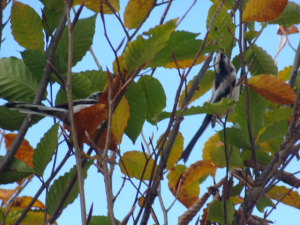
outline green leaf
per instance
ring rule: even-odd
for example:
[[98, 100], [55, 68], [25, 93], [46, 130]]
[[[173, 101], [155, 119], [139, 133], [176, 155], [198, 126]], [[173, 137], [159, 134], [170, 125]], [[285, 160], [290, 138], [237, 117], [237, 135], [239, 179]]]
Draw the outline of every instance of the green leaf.
[[11, 27], [14, 38], [21, 46], [27, 49], [35, 49], [44, 50], [44, 38], [42, 22], [38, 14], [30, 6], [21, 3], [17, 1], [13, 1], [13, 5], [11, 9]]
[[[93, 42], [93, 39], [95, 31], [95, 25], [97, 13], [93, 16], [88, 18], [78, 20], [75, 27], [74, 26], [73, 35], [73, 59], [72, 64], [74, 67], [77, 63], [77, 62], [81, 61], [83, 57], [89, 49]], [[56, 54], [67, 62], [68, 60], [68, 29], [67, 26], [64, 30], [57, 47]]]
[[40, 0], [43, 4], [46, 7], [50, 9], [54, 10], [58, 12], [62, 12], [65, 6], [63, 1], [59, 0]]
[[[208, 218], [211, 222], [215, 222], [219, 223], [223, 225], [224, 223], [224, 199], [222, 202], [216, 201], [214, 201], [210, 207], [208, 214]], [[235, 211], [234, 204], [234, 203], [230, 201], [226, 201], [227, 222], [227, 224], [231, 224], [233, 220], [233, 216]]]
[[[0, 106], [0, 126], [1, 128], [6, 130], [15, 131], [19, 130], [22, 124], [24, 119], [26, 116], [27, 115], [16, 110], [11, 110], [7, 108], [4, 106]], [[35, 115], [31, 124], [31, 126], [35, 124], [40, 120], [44, 118], [44, 117], [36, 115]]]
[[[231, 46], [232, 40], [235, 45], [235, 40], [233, 40], [232, 34], [228, 31], [227, 24], [230, 29], [230, 30], [234, 35], [235, 31], [235, 26], [232, 21], [232, 19], [230, 15], [227, 11], [225, 7], [226, 6], [222, 6], [217, 15], [213, 23], [213, 25], [211, 29], [210, 34], [213, 38], [213, 39], [217, 41], [220, 48], [224, 48], [226, 53], [227, 53], [231, 50]], [[219, 2], [215, 1], [213, 5], [209, 9], [206, 23], [206, 27], [208, 30], [211, 21], [216, 11], [219, 6]]]
[[[49, 191], [47, 194], [47, 207], [48, 213], [51, 217], [60, 200], [64, 194], [66, 190], [68, 184], [75, 174], [76, 173], [77, 173], [76, 169], [76, 165], [69, 171], [71, 172], [66, 173], [62, 176], [61, 176], [53, 182], [53, 183], [50, 187]], [[77, 180], [63, 205], [62, 209], [64, 209], [76, 199], [79, 193], [79, 191], [78, 180]], [[92, 164], [94, 160], [88, 160], [83, 168], [83, 174], [84, 180], [87, 176], [87, 171]]]
[[[248, 89], [249, 95], [249, 104], [250, 122], [253, 136], [254, 140], [255, 140], [258, 134], [258, 133], [262, 128], [264, 124], [264, 116], [265, 110], [268, 105], [269, 101], [262, 97], [258, 94], [254, 92], [251, 88]], [[239, 124], [244, 131], [248, 133], [248, 129], [246, 113], [245, 109], [246, 107], [245, 93], [245, 89], [243, 89], [240, 96], [239, 95], [239, 100], [236, 104], [234, 111], [237, 115], [236, 119]]]
[[[106, 216], [92, 216], [90, 221], [89, 225], [111, 225], [111, 222], [110, 217]], [[117, 223], [120, 224], [120, 221], [117, 220]]]
[[[192, 107], [187, 109], [182, 113], [181, 114], [182, 110], [181, 109], [176, 111], [175, 116], [179, 115], [180, 114], [182, 116], [196, 115], [201, 114], [205, 114], [210, 113], [210, 110], [209, 110], [205, 107], [204, 106], [200, 107], [201, 106], [196, 107], [192, 106]], [[163, 111], [153, 118], [151, 119], [154, 120], [152, 121], [159, 122], [165, 119], [170, 118], [171, 114], [171, 112], [169, 112]]]
[[21, 101], [32, 102], [37, 92], [39, 84], [36, 78], [32, 74], [25, 64], [24, 64], [23, 60], [14, 57], [8, 58], [0, 58], [0, 97], [5, 99], [9, 101], [14, 101], [16, 100]]
[[244, 35], [247, 40], [249, 43], [261, 33], [257, 31], [247, 31], [249, 32], [245, 32]]
[[[226, 163], [225, 146], [223, 145], [209, 151], [209, 153], [213, 162], [217, 167], [222, 168], [226, 167]], [[229, 161], [229, 170], [230, 170], [235, 167], [237, 167], [239, 168], [243, 166], [243, 163], [240, 157], [240, 151], [236, 148], [234, 147], [231, 149], [228, 144], [229, 149], [228, 147], [227, 149], [228, 153], [228, 157], [230, 154]]]
[[261, 134], [258, 139], [256, 143], [257, 145], [261, 143], [265, 142], [271, 139], [277, 138], [281, 138], [281, 137], [285, 136], [288, 130], [288, 126], [289, 126], [286, 120], [282, 120], [275, 122], [270, 126], [265, 129], [264, 133]]
[[235, 197], [236, 195], [240, 195], [241, 192], [244, 186], [242, 183], [238, 183], [237, 185], [233, 186], [231, 190], [230, 197]]
[[[195, 39], [199, 34], [197, 33], [192, 33], [185, 31], [176, 31], [171, 34], [169, 41], [166, 46], [158, 53], [154, 57], [147, 66], [153, 68], [163, 66], [167, 63], [174, 61], [172, 54], [172, 49], [177, 60], [181, 60], [194, 59], [196, 55], [199, 50], [203, 40]], [[204, 55], [205, 53], [220, 50], [217, 46], [212, 44], [207, 47], [203, 49], [200, 55]]]
[[[22, 52], [21, 53], [24, 62], [34, 76], [39, 80], [41, 80], [47, 61], [47, 52], [45, 51], [30, 49], [31, 50], [26, 50]], [[54, 66], [60, 74], [67, 72], [67, 65], [64, 60], [55, 55]]]
[[141, 77], [140, 78], [137, 83], [141, 86], [144, 92], [146, 99], [146, 103], [147, 107], [146, 116], [147, 121], [151, 123], [151, 124], [156, 123], [151, 119], [157, 115], [162, 112], [162, 111], [166, 106], [166, 96], [163, 88], [161, 84], [157, 79], [152, 77], [153, 76], [146, 75]]
[[[230, 146], [235, 146], [238, 148], [247, 149], [251, 149], [251, 145], [250, 143], [249, 136], [248, 132], [245, 131], [237, 128], [232, 127], [230, 128], [226, 128], [226, 135], [227, 145]], [[218, 131], [220, 140], [224, 143], [224, 130]]]
[[148, 32], [143, 32], [144, 35], [148, 36], [148, 39], [144, 39], [140, 34], [136, 40], [128, 43], [124, 51], [123, 55], [124, 63], [125, 67], [129, 73], [138, 68], [149, 60], [153, 58], [167, 43], [170, 37], [171, 33], [175, 30], [177, 21], [179, 19], [174, 19], [167, 22], [163, 25], [156, 26], [155, 28], [151, 28]]
[[[46, 34], [48, 35], [46, 36], [51, 36], [51, 35], [57, 27], [58, 24], [62, 13], [61, 11], [57, 11], [53, 9], [51, 9], [45, 6], [43, 10], [45, 16], [47, 20], [47, 25], [43, 17], [42, 18], [42, 24]], [[49, 30], [50, 27], [51, 33]]]
[[256, 206], [257, 210], [261, 212], [262, 213], [264, 213], [264, 208], [269, 206], [272, 207], [273, 207], [274, 204], [269, 199], [265, 197], [263, 197], [257, 202]]
[[104, 71], [100, 71], [92, 70], [93, 71], [88, 71], [80, 72], [80, 73], [89, 79], [93, 87], [98, 91], [104, 91], [104, 88], [106, 84], [108, 79], [107, 74], [108, 73]]
[[[278, 73], [278, 71], [274, 61], [270, 55], [268, 55], [266, 51], [254, 44], [251, 49], [255, 55], [253, 59], [252, 64], [250, 70], [251, 75], [253, 76], [263, 74], [268, 74], [277, 75]], [[250, 60], [247, 60], [247, 66], [249, 67], [251, 62]]]
[[[271, 156], [267, 153], [261, 150], [255, 150], [257, 159], [257, 162], [264, 165], [268, 165], [270, 161], [271, 161], [273, 157]], [[242, 157], [241, 155], [242, 161], [243, 161], [247, 159], [251, 160], [252, 158], [252, 154], [251, 150], [245, 150], [242, 155]]]
[[57, 123], [51, 127], [37, 145], [37, 147], [34, 151], [33, 158], [33, 164], [36, 175], [37, 174], [42, 177], [45, 169], [48, 164], [51, 160], [57, 146], [57, 140], [59, 124]]
[[[0, 184], [4, 184], [13, 183], [22, 179], [34, 173], [34, 170], [30, 167], [20, 160], [15, 158], [12, 159], [12, 160], [6, 168], [4, 172], [0, 175]], [[4, 157], [5, 156], [0, 156], [0, 162]]]
[[267, 22], [270, 24], [277, 24], [286, 27], [290, 27], [291, 25], [295, 25], [300, 23], [300, 6], [297, 4], [293, 2], [288, 2], [286, 7], [279, 17], [278, 16], [275, 20]]
[[268, 141], [260, 144], [260, 146], [264, 151], [271, 152], [273, 154], [277, 153], [280, 149], [280, 146], [284, 138], [282, 137], [278, 138], [275, 138]]
[[146, 104], [146, 98], [144, 93], [143, 90], [140, 85], [133, 81], [129, 87], [125, 95], [129, 105], [130, 109], [130, 117], [127, 122], [127, 126], [125, 129], [125, 134], [131, 139], [134, 144], [141, 131], [146, 118], [147, 105]]
[[205, 102], [202, 107], [206, 107], [209, 112], [208, 114], [210, 114], [214, 115], [215, 113], [221, 116], [225, 114], [227, 111], [229, 109], [235, 105], [235, 101], [233, 99], [227, 100], [227, 99], [223, 97], [220, 102], [214, 103]]
[[281, 108], [277, 110], [271, 111], [266, 112], [264, 115], [264, 126], [266, 126], [267, 127], [280, 120], [286, 120], [291, 116], [292, 112], [292, 108], [288, 107], [284, 108]]

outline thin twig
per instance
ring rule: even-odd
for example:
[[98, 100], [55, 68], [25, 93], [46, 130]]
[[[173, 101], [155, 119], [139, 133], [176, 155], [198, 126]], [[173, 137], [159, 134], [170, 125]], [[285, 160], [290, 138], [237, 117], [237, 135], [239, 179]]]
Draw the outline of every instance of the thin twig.
[[70, 6], [68, 0], [64, 0], [66, 10], [68, 29], [68, 70], [67, 74], [66, 91], [69, 109], [70, 115], [70, 120], [72, 133], [72, 137], [73, 145], [75, 149], [76, 163], [78, 179], [79, 190], [80, 198], [80, 204], [81, 210], [82, 224], [86, 224], [86, 207], [85, 203], [84, 186], [84, 182], [82, 169], [81, 164], [81, 155], [79, 147], [77, 135], [75, 126], [76, 126], [74, 119], [73, 99], [72, 98], [72, 69], [73, 47], [73, 43], [72, 24], [70, 18]]
[[160, 182], [158, 189], [158, 196], [159, 200], [162, 210], [164, 217], [164, 225], [168, 225], [168, 218], [167, 214], [168, 212], [165, 207], [163, 201], [161, 194], [161, 184]]
[[197, 0], [194, 0], [194, 1], [187, 11], [182, 17], [177, 24], [177, 28], [179, 25], [183, 20], [192, 8], [195, 4]]
[[295, 85], [296, 80], [297, 76], [297, 74], [300, 62], [300, 40], [296, 51], [296, 52], [293, 65], [292, 68], [289, 80], [289, 84], [292, 89]]
[[166, 16], [166, 15], [169, 10], [171, 4], [173, 0], [169, 0], [169, 1], [164, 12], [162, 16], [159, 24], [162, 25]]
[[97, 66], [99, 70], [102, 70], [102, 67], [99, 62], [93, 51], [92, 46], [90, 46], [89, 50]]

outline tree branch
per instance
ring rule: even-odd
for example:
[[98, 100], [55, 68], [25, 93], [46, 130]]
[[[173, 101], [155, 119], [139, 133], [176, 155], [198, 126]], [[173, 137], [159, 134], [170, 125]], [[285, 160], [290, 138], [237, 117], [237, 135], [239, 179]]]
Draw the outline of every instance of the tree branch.
[[295, 85], [298, 70], [300, 61], [300, 42], [299, 40], [298, 48], [297, 48], [295, 56], [294, 61], [291, 72], [289, 82], [290, 87], [292, 87], [292, 89]]

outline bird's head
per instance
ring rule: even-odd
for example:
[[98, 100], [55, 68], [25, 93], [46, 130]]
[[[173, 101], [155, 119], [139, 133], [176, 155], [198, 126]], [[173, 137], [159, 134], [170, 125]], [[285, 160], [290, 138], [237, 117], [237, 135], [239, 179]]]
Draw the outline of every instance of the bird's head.
[[218, 52], [214, 60], [214, 67], [216, 75], [224, 75], [228, 74], [228, 69], [230, 69], [230, 73], [235, 72], [236, 72], [234, 65], [231, 62], [225, 54], [221, 52]]

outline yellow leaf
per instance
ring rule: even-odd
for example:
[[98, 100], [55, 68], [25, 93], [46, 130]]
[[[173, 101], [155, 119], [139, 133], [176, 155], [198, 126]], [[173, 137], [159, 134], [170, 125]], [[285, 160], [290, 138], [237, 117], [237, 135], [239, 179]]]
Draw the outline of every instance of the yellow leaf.
[[279, 71], [279, 72], [278, 76], [285, 81], [288, 81], [289, 79], [292, 67], [291, 64], [289, 67], [285, 67], [283, 70]]
[[[27, 207], [27, 206], [30, 202], [32, 199], [32, 197], [27, 196], [24, 196], [20, 197], [16, 198], [16, 199], [13, 204], [12, 207], [23, 208]], [[41, 209], [44, 209], [45, 207], [45, 206], [41, 201], [37, 200], [36, 200], [32, 206], [33, 207]]]
[[273, 199], [277, 201], [281, 199], [285, 194], [289, 192], [289, 193], [290, 194], [287, 194], [281, 202], [287, 205], [300, 209], [300, 197], [298, 192], [296, 191], [292, 191], [290, 192], [288, 191], [291, 189], [284, 187], [286, 186], [274, 186], [267, 194]]
[[[176, 60], [178, 67], [182, 69], [189, 68], [191, 65], [194, 59], [187, 59], [185, 60]], [[194, 65], [197, 65], [201, 63], [206, 60], [207, 56], [205, 55], [201, 55], [203, 56], [199, 56], [196, 61]], [[177, 68], [177, 67], [174, 61], [170, 62], [169, 62], [164, 65], [164, 67], [170, 69]]]
[[[145, 154], [138, 151], [128, 151], [130, 152], [125, 152], [122, 158], [124, 165], [123, 164], [121, 160], [119, 160], [119, 165], [122, 173], [129, 176], [130, 177], [134, 177], [138, 179], [142, 178], [143, 171], [145, 167], [146, 163], [146, 156], [148, 160], [148, 163], [143, 176], [143, 180], [149, 180], [151, 175], [152, 169], [154, 165], [154, 161], [151, 157], [150, 159], [149, 156], [146, 152]], [[156, 169], [155, 167], [154, 174], [157, 168], [157, 165], [155, 165]]]
[[143, 20], [148, 13], [149, 11], [152, 7], [155, 1], [153, 0], [130, 0], [127, 5], [125, 9], [124, 16], [124, 26], [130, 29], [137, 28]]
[[259, 75], [252, 77], [248, 80], [248, 84], [255, 92], [269, 100], [276, 103], [287, 105], [293, 104], [296, 96], [292, 88], [282, 80], [279, 76], [275, 76], [268, 74], [262, 74], [264, 75]]
[[219, 134], [217, 133], [215, 134], [208, 139], [204, 145], [202, 157], [204, 159], [211, 159], [210, 155], [210, 151], [215, 149], [219, 147], [220, 146], [224, 145], [224, 143], [220, 141]]
[[[167, 165], [166, 169], [169, 170], [176, 164], [180, 157], [183, 151], [183, 143], [184, 139], [181, 133], [182, 132], [178, 132], [177, 136], [176, 137], [170, 153], [167, 161]], [[160, 143], [160, 141], [163, 135], [158, 139], [157, 143]], [[165, 146], [168, 140], [168, 138], [164, 145]], [[162, 155], [162, 151], [161, 154], [159, 155]]]
[[[199, 180], [196, 180], [185, 187], [180, 189], [178, 200], [184, 205], [188, 208], [189, 207], [197, 201], [199, 196], [200, 190], [199, 184]], [[181, 174], [185, 171], [186, 167], [187, 166], [181, 165], [175, 165], [170, 171], [167, 176], [169, 189], [176, 198], [177, 192], [176, 187], [177, 182], [180, 177]]]
[[125, 128], [126, 128], [128, 119], [129, 119], [130, 115], [130, 110], [127, 99], [126, 100], [125, 95], [121, 100], [116, 109], [113, 115], [112, 120], [112, 132], [116, 138], [117, 139], [117, 143], [119, 144], [121, 143]]
[[[100, 1], [104, 2], [103, 3], [103, 13], [106, 14], [113, 14], [112, 10], [111, 10], [105, 2], [106, 1], [100, 0], [85, 0], [85, 2], [84, 6], [85, 6], [89, 9], [95, 12], [100, 12]], [[116, 12], [118, 12], [120, 9], [120, 5], [119, 0], [108, 0], [108, 2], [112, 7], [112, 9]], [[73, 6], [77, 5], [81, 5], [83, 1], [84, 0], [74, 0], [73, 5]]]
[[[127, 71], [124, 66], [124, 63], [123, 56], [119, 56], [118, 58], [118, 62], [117, 64], [117, 60], [115, 59], [113, 63], [113, 70], [114, 74], [119, 74], [119, 70], [120, 68], [120, 73], [122, 74], [126, 81], [126, 77]], [[118, 63], [120, 63], [119, 64], [119, 68], [118, 69]]]
[[30, 6], [21, 3], [17, 1], [13, 1], [13, 5], [11, 9], [11, 27], [14, 38], [21, 46], [27, 49], [31, 49], [44, 50], [44, 38], [43, 27], [42, 22], [38, 14]]
[[230, 197], [230, 201], [234, 203], [234, 205], [240, 204], [243, 203], [243, 200], [239, 198], [235, 197]]
[[[26, 215], [25, 217], [20, 224], [23, 225], [44, 225], [44, 212], [39, 212], [29, 211]], [[18, 219], [21, 214], [22, 211], [18, 211], [20, 212], [17, 214], [14, 212], [12, 213], [13, 215], [11, 218], [8, 213], [8, 217], [11, 219], [9, 221], [5, 221], [5, 224], [8, 225], [13, 225], [17, 219]], [[47, 219], [50, 219], [50, 217], [51, 216], [47, 215]], [[55, 224], [57, 224], [57, 222], [52, 223]]]
[[243, 12], [242, 19], [243, 22], [248, 22], [252, 21], [263, 22], [271, 21], [277, 18], [285, 8], [287, 4], [288, 0], [275, 0], [277, 1], [271, 0], [249, 0]]
[[183, 188], [195, 181], [198, 180], [207, 174], [210, 173], [214, 175], [217, 168], [213, 163], [212, 160], [200, 160], [202, 161], [198, 161], [190, 166], [185, 172], [184, 176], [185, 178], [185, 180], [182, 186], [182, 188]]

